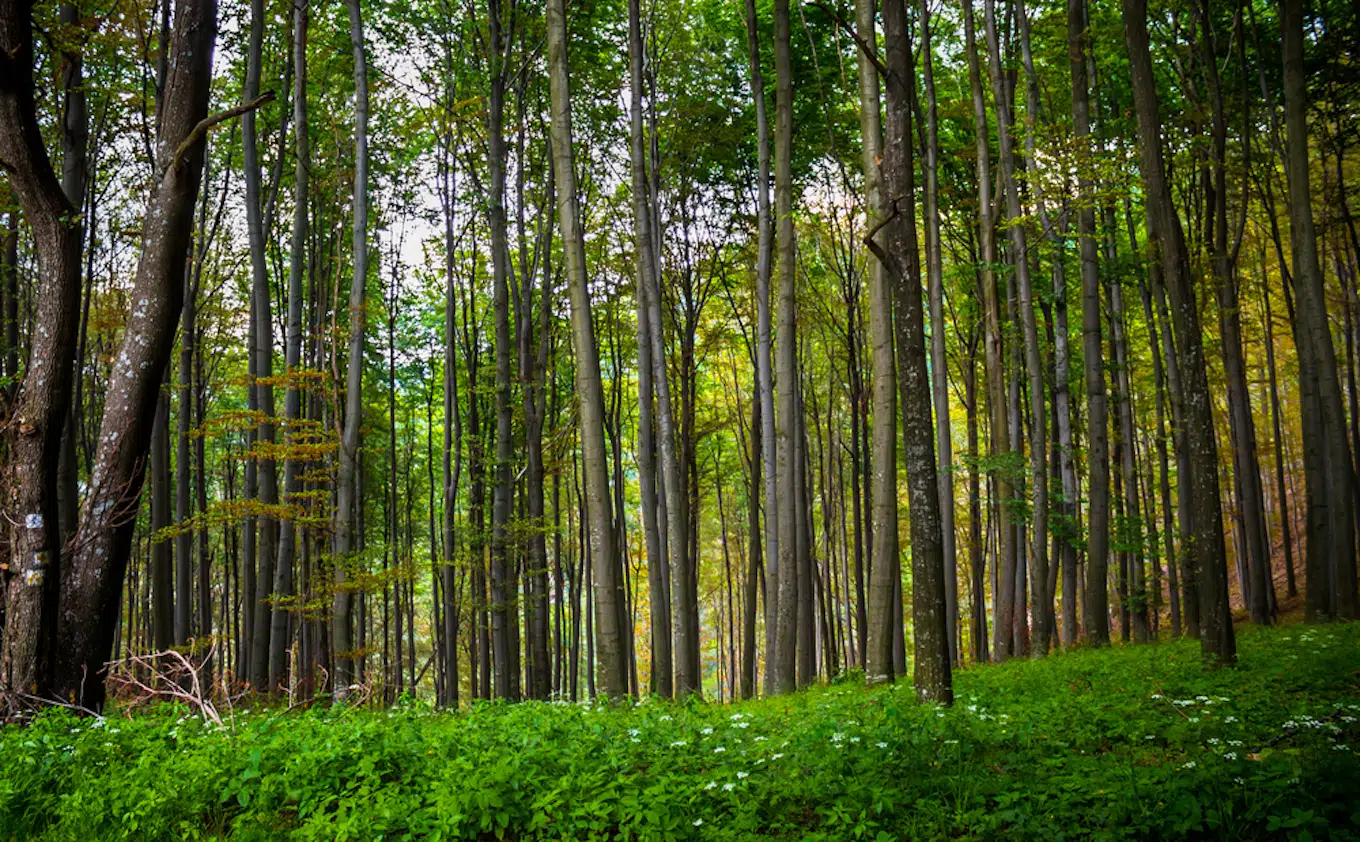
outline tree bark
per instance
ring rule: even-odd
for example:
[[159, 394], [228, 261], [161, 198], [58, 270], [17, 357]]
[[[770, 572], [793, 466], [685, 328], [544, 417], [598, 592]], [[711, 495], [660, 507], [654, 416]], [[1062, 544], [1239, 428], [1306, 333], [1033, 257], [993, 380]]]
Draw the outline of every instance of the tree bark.
[[963, 18], [974, 120], [978, 198], [980, 257], [980, 278], [985, 329], [984, 340], [984, 359], [989, 411], [989, 453], [995, 484], [995, 514], [998, 537], [998, 557], [995, 562], [995, 577], [992, 657], [999, 660], [1010, 658], [1015, 599], [1014, 588], [1016, 548], [1010, 510], [1013, 493], [1009, 477], [995, 466], [1011, 453], [1011, 444], [1006, 415], [1007, 408], [1003, 341], [995, 271], [997, 256], [987, 114], [977, 44], [972, 0], [963, 0]]
[[650, 279], [656, 265], [652, 236], [643, 121], [644, 51], [639, 0], [629, 0], [630, 116], [630, 140], [635, 240], [639, 412], [638, 419], [638, 465], [643, 527], [647, 555], [651, 612], [651, 635], [653, 690], [666, 699], [674, 696], [674, 671], [671, 614], [667, 585], [669, 566], [664, 554], [660, 532], [656, 467], [656, 443], [654, 433], [654, 371], [650, 294], [657, 285]]
[[286, 390], [285, 415], [284, 517], [280, 520], [280, 536], [273, 588], [275, 599], [271, 616], [268, 692], [274, 694], [286, 680], [290, 606], [286, 601], [293, 595], [295, 550], [298, 539], [297, 519], [301, 512], [298, 496], [302, 489], [299, 474], [301, 467], [295, 444], [302, 413], [299, 368], [302, 364], [303, 300], [303, 280], [307, 270], [309, 176], [311, 167], [307, 102], [307, 47], [310, 3], [302, 2], [295, 7], [293, 44], [294, 84], [293, 104], [295, 129], [294, 220], [290, 255], [285, 353]]
[[1190, 475], [1192, 531], [1183, 543], [1190, 556], [1199, 592], [1201, 647], [1206, 658], [1224, 664], [1235, 662], [1235, 644], [1228, 601], [1226, 558], [1220, 502], [1217, 449], [1210, 404], [1202, 335], [1182, 229], [1172, 201], [1163, 163], [1159, 109], [1148, 41], [1146, 0], [1123, 0], [1124, 35], [1129, 57], [1140, 144], [1140, 168], [1145, 186], [1149, 225], [1157, 234], [1163, 273], [1171, 299], [1177, 355], [1183, 377], [1187, 450]]
[[1357, 607], [1353, 477], [1334, 348], [1328, 324], [1327, 305], [1313, 219], [1308, 153], [1308, 97], [1304, 65], [1303, 4], [1298, 0], [1284, 0], [1280, 10], [1286, 134], [1285, 165], [1289, 197], [1290, 235], [1294, 285], [1297, 295], [1297, 329], [1304, 436], [1312, 444], [1304, 448], [1307, 495], [1306, 588], [1306, 616], [1312, 623], [1334, 618], [1355, 619]]
[[[1002, 176], [1017, 291], [1030, 405], [1030, 460], [1033, 484], [1031, 573], [1028, 577], [1031, 585], [1032, 634], [1035, 638], [1032, 651], [1037, 657], [1046, 654], [1048, 627], [1044, 595], [1047, 580], [1048, 478], [1047, 414], [1044, 407], [1045, 389], [1031, 286], [1028, 238], [1016, 169], [1010, 100], [1003, 74], [993, 0], [985, 0], [985, 27], [991, 79], [997, 118]], [[1017, 552], [1016, 564], [1024, 564], [1024, 559]]]
[[[911, 151], [914, 143], [910, 113], [912, 66], [904, 0], [887, 0], [884, 7], [886, 110], [884, 156], [882, 166], [883, 188], [889, 203], [887, 249], [867, 240], [893, 283], [905, 464], [907, 473], [912, 554], [912, 597], [915, 662], [914, 681], [918, 697], [925, 701], [952, 704], [951, 662], [947, 638], [944, 564], [926, 351], [919, 265], [916, 249]], [[867, 675], [894, 678], [892, 643], [894, 627], [901, 627], [901, 617], [896, 612], [902, 586], [895, 546], [891, 563], [874, 567], [871, 589], [869, 648], [866, 661]]]
[[[1085, 633], [1088, 643], [1097, 646], [1108, 645], [1110, 636], [1107, 586], [1109, 535], [1109, 466], [1107, 394], [1104, 379], [1099, 268], [1096, 234], [1094, 184], [1091, 174], [1095, 164], [1090, 136], [1090, 106], [1087, 56], [1090, 33], [1085, 0], [1068, 0], [1068, 41], [1074, 130], [1078, 144], [1079, 166], [1078, 188], [1079, 192], [1078, 224], [1082, 301], [1083, 362], [1087, 409], [1087, 460], [1089, 473], [1087, 542], [1088, 554], [1085, 588]], [[1068, 630], [1065, 623], [1064, 635], [1074, 634], [1076, 630]]]
[[[7, 453], [4, 506], [9, 529], [10, 571], [2, 578], [5, 591], [4, 629], [0, 639], [0, 689], [45, 696], [53, 689], [53, 659], [56, 648], [58, 576], [62, 546], [56, 478], [63, 430], [71, 402], [73, 358], [76, 346], [83, 234], [78, 214], [64, 193], [44, 146], [35, 103], [33, 2], [8, 0], [0, 4], [0, 161], [32, 231], [41, 281], [34, 307], [32, 360], [17, 394]], [[17, 262], [9, 261], [5, 307], [6, 375], [19, 376]], [[17, 254], [17, 217], [13, 210], [9, 215], [11, 254]]]
[[211, 0], [183, 0], [175, 17], [163, 111], [159, 122], [156, 179], [148, 209], [123, 345], [111, 373], [85, 510], [68, 573], [61, 582], [62, 647], [57, 654], [56, 693], [89, 708], [100, 708], [104, 699], [102, 671], [113, 647], [121, 592], [135, 525], [134, 515], [145, 473], [145, 457], [157, 396], [174, 341], [175, 323], [183, 305], [183, 275], [205, 155], [209, 88], [216, 29], [216, 3]]
[[767, 695], [774, 693], [774, 657], [777, 639], [776, 631], [779, 497], [777, 466], [776, 415], [774, 403], [770, 293], [773, 253], [773, 225], [770, 203], [771, 146], [760, 51], [755, 0], [746, 0], [745, 7], [750, 88], [755, 107], [757, 130], [757, 289], [756, 398], [761, 408], [760, 458], [762, 465], [764, 502], [765, 614], [765, 673], [764, 690]]
[[365, 287], [368, 271], [367, 221], [368, 215], [368, 83], [361, 0], [346, 0], [354, 65], [355, 103], [354, 131], [355, 141], [354, 209], [352, 225], [352, 277], [349, 298], [349, 329], [344, 412], [341, 427], [334, 531], [335, 576], [331, 613], [331, 645], [335, 668], [332, 677], [332, 693], [338, 702], [347, 698], [352, 684], [361, 678], [355, 671], [351, 625], [352, 594], [351, 569], [355, 566], [354, 521], [361, 496], [357, 493], [359, 452], [361, 443], [365, 310]]
[[926, 255], [931, 333], [930, 357], [936, 440], [939, 464], [938, 474], [946, 601], [947, 641], [951, 663], [959, 664], [958, 577], [956, 544], [952, 428], [950, 413], [944, 311], [943, 267], [939, 207], [938, 162], [940, 148], [937, 121], [937, 99], [934, 78], [929, 1], [923, 0], [920, 5], [923, 72], [926, 99], [925, 114], [926, 143], [923, 165], [925, 181]]
[[772, 581], [776, 597], [773, 615], [775, 634], [773, 649], [767, 658], [774, 674], [772, 689], [777, 695], [793, 691], [796, 685], [797, 609], [796, 538], [797, 490], [793, 485], [797, 427], [796, 418], [796, 280], [794, 228], [792, 216], [792, 97], [793, 85], [790, 55], [789, 0], [774, 0], [774, 32], [776, 83], [776, 108], [774, 140], [775, 180], [776, 283], [779, 295], [776, 360], [779, 389], [776, 413], [777, 476], [785, 480], [777, 501], [776, 513], [778, 533]]
[[580, 225], [572, 143], [566, 23], [562, 0], [547, 0], [547, 44], [551, 108], [551, 130], [558, 210], [571, 305], [572, 337], [576, 363], [576, 378], [591, 561], [593, 566], [595, 623], [598, 647], [598, 687], [608, 699], [621, 698], [627, 691], [627, 656], [622, 649], [619, 604], [623, 597], [618, 553], [615, 546], [604, 436], [604, 403], [598, 355], [587, 283], [583, 233]]

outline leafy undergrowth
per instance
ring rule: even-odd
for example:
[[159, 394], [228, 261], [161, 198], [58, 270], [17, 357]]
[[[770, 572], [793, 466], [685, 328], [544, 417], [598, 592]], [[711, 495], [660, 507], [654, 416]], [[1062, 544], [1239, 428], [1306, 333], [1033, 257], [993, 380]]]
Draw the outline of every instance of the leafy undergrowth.
[[694, 839], [887, 840], [930, 839], [1360, 838], [1360, 625], [1243, 632], [1240, 667], [1206, 670], [1194, 642], [1071, 652], [1044, 660], [965, 670], [955, 678], [959, 704], [951, 710], [916, 704], [909, 684], [866, 690], [849, 682], [788, 697], [729, 706], [646, 703], [608, 709], [560, 704], [481, 705], [455, 716], [415, 705], [384, 711], [238, 712], [231, 729], [202, 724], [178, 708], [100, 721], [51, 711], [29, 727], [0, 729], [0, 839]]

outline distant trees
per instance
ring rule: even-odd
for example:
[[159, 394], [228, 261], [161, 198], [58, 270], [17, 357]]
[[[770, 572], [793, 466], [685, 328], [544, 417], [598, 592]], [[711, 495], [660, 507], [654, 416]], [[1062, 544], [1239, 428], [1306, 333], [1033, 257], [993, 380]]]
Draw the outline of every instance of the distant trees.
[[0, 530], [0, 685], [10, 711], [56, 696], [95, 708], [127, 674], [126, 656], [175, 649], [202, 680], [300, 700], [494, 699], [777, 694], [860, 670], [870, 682], [912, 676], [921, 699], [949, 703], [954, 667], [1071, 647], [1192, 634], [1215, 663], [1234, 661], [1233, 612], [1262, 624], [1299, 609], [1313, 622], [1354, 618], [1360, 345], [1353, 91], [1338, 81], [1356, 23], [1332, 5], [1172, 2], [1168, 26], [1150, 26], [1147, 2], [963, 0], [955, 11], [899, 0], [591, 5], [424, 1], [394, 9], [293, 5], [284, 24], [263, 1], [158, 3], [142, 24], [76, 7], [0, 1], [0, 389], [5, 530]]

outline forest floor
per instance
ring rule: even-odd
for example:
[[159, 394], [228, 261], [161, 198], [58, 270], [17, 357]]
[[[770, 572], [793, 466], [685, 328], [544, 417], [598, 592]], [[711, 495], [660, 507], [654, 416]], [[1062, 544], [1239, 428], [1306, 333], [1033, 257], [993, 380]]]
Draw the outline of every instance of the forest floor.
[[956, 674], [957, 705], [950, 710], [916, 703], [910, 683], [866, 689], [850, 681], [781, 698], [730, 705], [643, 703], [608, 708], [560, 703], [480, 704], [460, 714], [440, 713], [418, 702], [390, 710], [237, 711], [223, 726], [203, 723], [181, 706], [95, 720], [53, 710], [26, 728], [0, 728], [0, 840], [230, 839], [814, 839], [818, 840], [997, 839], [1359, 839], [1360, 826], [1360, 624], [1242, 630], [1237, 668], [1206, 669], [1194, 641], [1073, 651], [1036, 661], [964, 669]]

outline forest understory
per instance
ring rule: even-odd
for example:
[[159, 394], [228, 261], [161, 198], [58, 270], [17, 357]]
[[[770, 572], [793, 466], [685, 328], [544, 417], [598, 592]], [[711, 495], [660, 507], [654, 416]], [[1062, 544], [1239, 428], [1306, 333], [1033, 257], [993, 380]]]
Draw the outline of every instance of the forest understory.
[[615, 706], [585, 702], [477, 703], [461, 714], [409, 700], [385, 710], [318, 707], [290, 712], [253, 701], [213, 723], [182, 704], [110, 711], [96, 719], [50, 709], [26, 729], [0, 729], [0, 840], [210, 839], [649, 840], [1202, 839], [1357, 839], [1360, 831], [1360, 625], [1292, 626], [1243, 632], [1236, 668], [1206, 667], [1194, 641], [1071, 651], [1042, 661], [971, 667], [956, 674], [954, 707], [917, 704], [906, 682], [866, 689], [857, 677], [784, 697], [728, 705], [629, 700]]

